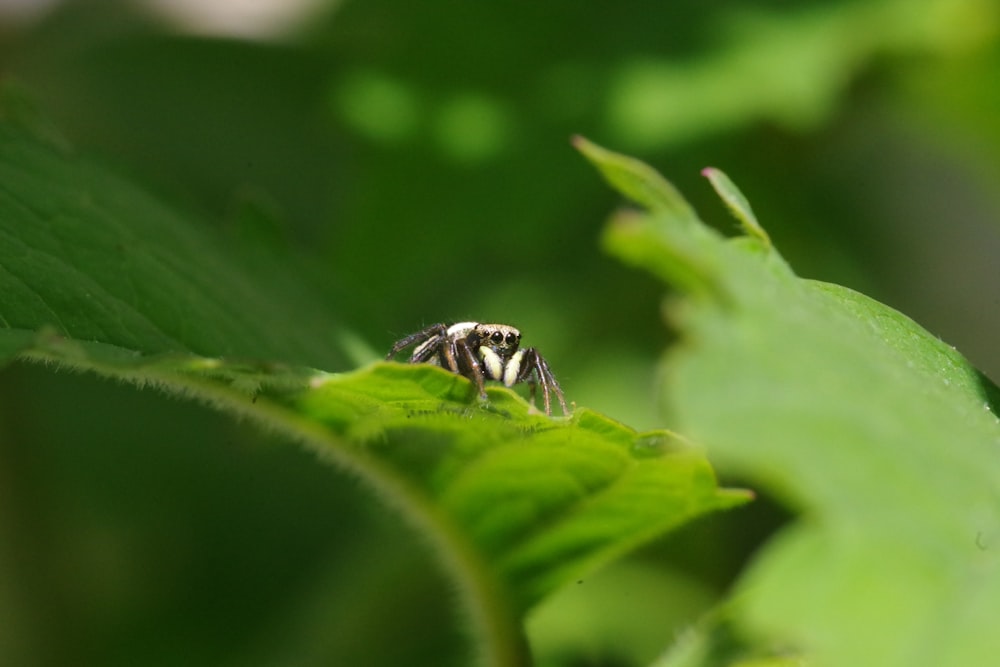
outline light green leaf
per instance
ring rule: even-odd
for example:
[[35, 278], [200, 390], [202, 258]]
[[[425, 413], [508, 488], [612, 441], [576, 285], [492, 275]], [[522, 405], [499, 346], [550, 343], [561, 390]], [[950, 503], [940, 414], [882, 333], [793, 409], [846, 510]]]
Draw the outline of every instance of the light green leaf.
[[702, 170], [702, 174], [708, 179], [717, 193], [741, 224], [745, 233], [750, 237], [754, 237], [767, 247], [771, 245], [769, 236], [759, 223], [747, 199], [739, 189], [729, 178], [725, 173], [717, 169], [709, 167]]
[[508, 666], [527, 663], [520, 618], [526, 610], [555, 589], [632, 548], [700, 514], [746, 502], [747, 493], [720, 490], [703, 455], [662, 432], [640, 433], [582, 407], [561, 419], [540, 414], [509, 389], [491, 387], [485, 404], [467, 379], [435, 367], [380, 362], [349, 373], [329, 373], [302, 367], [303, 360], [336, 369], [342, 355], [331, 339], [337, 328], [314, 300], [284, 291], [295, 286], [287, 278], [266, 282], [211, 233], [134, 186], [86, 160], [0, 126], [0, 276], [7, 298], [0, 306], [0, 350], [26, 359], [99, 374], [196, 398], [305, 443], [325, 459], [352, 471], [422, 533], [455, 583], [477, 649], [476, 664]]
[[693, 229], [698, 221], [694, 211], [673, 185], [649, 166], [633, 158], [611, 152], [577, 135], [573, 139], [573, 145], [597, 166], [608, 183], [632, 201], [650, 210], [670, 215], [680, 225], [688, 225], [689, 229]]
[[987, 48], [994, 38], [997, 20], [994, 6], [982, 0], [922, 0], [918, 6], [911, 1], [882, 0], [859, 3], [801, 3], [780, 9], [744, 3], [727, 12], [715, 28], [717, 43], [703, 54], [685, 57], [645, 55], [624, 60], [612, 74], [613, 84], [607, 98], [607, 128], [620, 143], [643, 149], [683, 144], [709, 134], [749, 126], [762, 120], [797, 130], [816, 126], [828, 118], [841, 102], [845, 90], [870, 64], [888, 56], [916, 54], [952, 55], [960, 44], [962, 49]]
[[995, 415], [997, 390], [960, 355], [900, 313], [841, 287], [797, 279], [775, 254], [712, 232], [692, 241], [687, 221], [654, 211], [611, 225], [607, 246], [624, 259], [668, 279], [677, 271], [668, 267], [683, 252], [684, 262], [710, 268], [715, 290], [696, 292], [668, 313], [684, 339], [665, 359], [665, 395], [678, 432], [703, 445], [726, 470], [743, 474], [799, 510], [800, 519], [768, 545], [746, 576], [733, 608], [736, 619], [767, 645], [798, 646], [824, 665], [934, 666], [991, 664], [995, 659], [993, 627], [1000, 612], [1000, 425]]
[[490, 388], [488, 406], [476, 408], [473, 386], [465, 379], [438, 368], [380, 364], [350, 375], [330, 378], [294, 400], [294, 407], [312, 421], [364, 445], [364, 453], [387, 465], [435, 503], [490, 562], [510, 589], [516, 608], [524, 610], [564, 583], [707, 509], [727, 506], [746, 499], [741, 492], [720, 492], [702, 456], [659, 432], [641, 434], [582, 407], [567, 421], [532, 413], [527, 404], [508, 389]]
[[[684, 233], [675, 235], [673, 245], [660, 244], [655, 238], [646, 238], [645, 242], [630, 243], [620, 251], [636, 255], [636, 261], [655, 267], [665, 281], [677, 283], [692, 291], [714, 291], [714, 269], [703, 261], [707, 254], [700, 246], [713, 240], [705, 232], [693, 210], [674, 187], [653, 169], [635, 159], [608, 151], [581, 137], [574, 137], [573, 143], [599, 170], [608, 183], [631, 201], [671, 219]], [[642, 224], [632, 224], [632, 215], [628, 210], [617, 215], [617, 225], [624, 234], [647, 235]], [[672, 257], [669, 262], [657, 261], [666, 253]], [[649, 254], [644, 260], [638, 257]]]

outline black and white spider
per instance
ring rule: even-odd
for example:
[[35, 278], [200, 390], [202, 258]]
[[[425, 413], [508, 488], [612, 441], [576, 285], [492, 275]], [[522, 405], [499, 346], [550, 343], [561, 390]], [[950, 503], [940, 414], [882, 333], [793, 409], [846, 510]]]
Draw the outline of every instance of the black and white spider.
[[562, 390], [545, 360], [534, 347], [519, 349], [521, 334], [517, 328], [503, 324], [486, 324], [475, 322], [462, 322], [450, 325], [435, 324], [398, 340], [385, 358], [390, 360], [405, 348], [416, 344], [408, 363], [429, 363], [443, 367], [474, 382], [482, 398], [486, 398], [484, 380], [498, 380], [508, 387], [527, 380], [531, 389], [531, 399], [533, 405], [537, 386], [541, 386], [545, 413], [551, 416], [551, 395], [555, 394], [564, 415], [568, 413]]

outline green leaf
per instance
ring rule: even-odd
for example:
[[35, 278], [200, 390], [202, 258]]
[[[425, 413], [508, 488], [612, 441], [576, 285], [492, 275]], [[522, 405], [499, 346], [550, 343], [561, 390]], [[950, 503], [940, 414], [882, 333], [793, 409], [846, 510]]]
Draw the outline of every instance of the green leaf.
[[607, 100], [609, 127], [620, 142], [645, 149], [682, 144], [712, 133], [746, 127], [762, 120], [799, 131], [826, 122], [839, 103], [849, 83], [879, 58], [910, 53], [952, 53], [958, 43], [970, 50], [992, 41], [996, 22], [993, 8], [978, 0], [951, 2], [929, 2], [916, 9], [913, 3], [884, 0], [861, 3], [800, 4], [780, 12], [764, 5], [740, 5], [737, 11], [720, 12], [722, 18], [711, 27], [719, 40], [703, 54], [677, 59], [666, 55], [633, 57], [619, 68]]
[[527, 609], [549, 592], [594, 567], [704, 511], [743, 501], [741, 492], [721, 492], [715, 487], [714, 475], [700, 454], [676, 443], [667, 433], [639, 433], [591, 411], [579, 407], [570, 420], [556, 420], [530, 411], [528, 405], [508, 389], [490, 388], [488, 405], [477, 408], [471, 382], [436, 367], [380, 364], [352, 374], [329, 379], [295, 400], [295, 409], [337, 434], [364, 444], [364, 453], [393, 468], [455, 522], [504, 580], [518, 609]]
[[[617, 252], [636, 254], [635, 260], [650, 266], [655, 266], [665, 280], [682, 285], [690, 291], [715, 291], [714, 278], [715, 269], [702, 261], [706, 254], [700, 246], [713, 240], [703, 230], [694, 211], [672, 185], [650, 167], [632, 158], [610, 152], [581, 137], [574, 137], [573, 143], [600, 171], [607, 182], [633, 202], [670, 218], [683, 233], [675, 235], [673, 244], [667, 245], [648, 237], [642, 242], [631, 243]], [[632, 224], [632, 216], [628, 210], [616, 216], [616, 225], [624, 235], [634, 234], [647, 237], [643, 224]], [[658, 261], [666, 252], [671, 256], [669, 263]], [[614, 243], [613, 237], [608, 241]]]
[[68, 338], [105, 343], [141, 353], [184, 352], [266, 359], [336, 368], [346, 366], [346, 355], [336, 346], [339, 326], [320, 297], [301, 281], [292, 288], [280, 275], [294, 270], [292, 261], [277, 267], [238, 256], [233, 250], [241, 247], [209, 228], [205, 221], [180, 214], [121, 177], [67, 150], [30, 138], [8, 126], [0, 125], [0, 291], [4, 296], [0, 322], [0, 352], [9, 351], [23, 342], [23, 332], [50, 326]]
[[[687, 222], [655, 210], [646, 215], [628, 214], [627, 224], [611, 225], [607, 245], [625, 260], [668, 279], [677, 271], [669, 267], [683, 249], [684, 261], [710, 268], [714, 292], [691, 292], [688, 299], [668, 311], [684, 340], [665, 360], [666, 398], [678, 432], [705, 446], [720, 466], [750, 478], [800, 511], [800, 519], [768, 545], [744, 579], [732, 611], [741, 626], [757, 635], [761, 646], [793, 644], [815, 657], [818, 664], [899, 666], [992, 664], [996, 656], [992, 629], [1000, 610], [1000, 424], [995, 416], [997, 390], [958, 353], [896, 311], [846, 289], [796, 278], [774, 251], [709, 232], [694, 242]], [[644, 170], [635, 170], [631, 177], [645, 179]]]
[[478, 665], [515, 665], [527, 662], [520, 619], [525, 611], [555, 589], [632, 548], [700, 514], [746, 502], [746, 492], [720, 490], [704, 455], [663, 432], [641, 433], [582, 407], [569, 418], [554, 419], [538, 413], [513, 391], [490, 386], [485, 404], [467, 379], [433, 366], [380, 362], [349, 373], [329, 373], [302, 367], [302, 360], [338, 364], [341, 358], [330, 337], [336, 328], [307, 295], [290, 296], [288, 279], [260, 285], [260, 277], [214, 234], [127, 182], [86, 160], [0, 126], [0, 230], [6, 238], [0, 253], [4, 292], [12, 296], [0, 306], [0, 344], [20, 358], [84, 370], [189, 396], [262, 424], [312, 448], [323, 458], [351, 471], [420, 530], [455, 583], [475, 641]]
[[768, 248], [771, 244], [769, 236], [759, 223], [747, 199], [739, 189], [729, 178], [726, 174], [716, 168], [706, 168], [701, 172], [710, 182], [717, 193], [740, 222], [746, 234], [757, 239]]
[[686, 225], [690, 232], [697, 224], [697, 215], [672, 184], [647, 165], [633, 158], [611, 152], [577, 135], [573, 140], [573, 145], [590, 160], [600, 171], [609, 184], [635, 203], [645, 207], [650, 210], [670, 215], [680, 225]]
[[184, 355], [135, 358], [115, 348], [42, 334], [22, 354], [26, 358], [73, 367], [189, 395], [282, 432], [314, 449], [323, 458], [356, 473], [389, 505], [401, 512], [427, 539], [459, 589], [479, 651], [476, 664], [499, 665], [525, 664], [518, 618], [544, 596], [637, 545], [703, 513], [746, 502], [746, 492], [719, 490], [710, 467], [700, 453], [677, 443], [665, 432], [640, 433], [581, 407], [569, 419], [553, 419], [538, 413], [510, 389], [490, 387], [488, 403], [480, 405], [474, 386], [464, 378], [432, 366], [379, 363], [349, 374], [330, 374], [269, 364], [252, 365]]

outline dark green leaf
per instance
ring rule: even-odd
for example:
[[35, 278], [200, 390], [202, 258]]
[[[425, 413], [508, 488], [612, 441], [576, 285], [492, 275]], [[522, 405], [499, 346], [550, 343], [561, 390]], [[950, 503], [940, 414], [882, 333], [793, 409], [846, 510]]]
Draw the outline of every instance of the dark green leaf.
[[282, 282], [268, 280], [274, 267], [242, 260], [232, 244], [201, 221], [179, 213], [117, 175], [69, 151], [31, 138], [0, 124], [0, 291], [4, 296], [0, 320], [9, 341], [47, 325], [73, 339], [106, 343], [142, 353], [191, 352], [206, 355], [273, 359], [336, 368], [346, 366], [346, 355], [336, 348], [338, 326], [325, 304], [302, 283], [296, 291], [281, 291]]

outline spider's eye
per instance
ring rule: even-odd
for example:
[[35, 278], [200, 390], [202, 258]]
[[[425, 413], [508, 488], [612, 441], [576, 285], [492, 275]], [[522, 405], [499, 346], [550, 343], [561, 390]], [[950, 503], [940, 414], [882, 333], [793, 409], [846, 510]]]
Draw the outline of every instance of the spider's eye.
[[518, 336], [513, 333], [508, 333], [506, 337], [506, 341], [508, 345], [512, 345], [516, 344], [518, 340]]
[[495, 344], [499, 344], [503, 342], [504, 338], [503, 334], [498, 331], [494, 331], [490, 337], [491, 341]]

